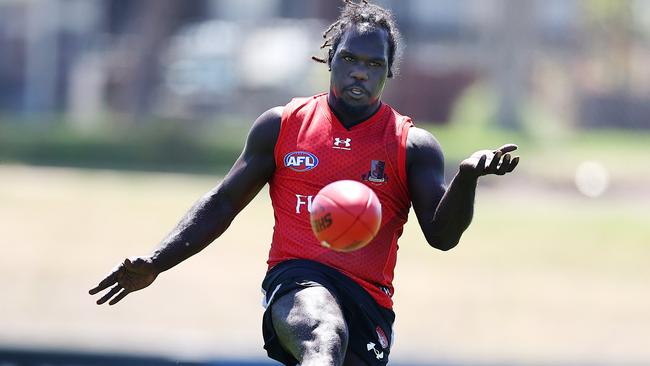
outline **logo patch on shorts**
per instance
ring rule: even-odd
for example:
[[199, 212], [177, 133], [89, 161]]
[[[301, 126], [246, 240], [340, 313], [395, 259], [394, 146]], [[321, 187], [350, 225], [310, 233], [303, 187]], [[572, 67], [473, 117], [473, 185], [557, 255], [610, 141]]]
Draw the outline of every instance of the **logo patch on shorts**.
[[383, 349], [387, 349], [389, 346], [389, 342], [387, 337], [385, 333], [382, 329], [382, 328], [378, 326], [376, 327], [376, 331], [378, 338], [379, 342]]
[[317, 157], [312, 153], [304, 151], [294, 151], [296, 152], [291, 152], [285, 155], [284, 160], [284, 165], [294, 171], [299, 172], [305, 172], [313, 169], [317, 166], [319, 161]]
[[370, 341], [367, 345], [367, 349], [368, 351], [372, 351], [377, 359], [378, 360], [382, 360], [384, 357], [384, 352], [375, 348], [375, 343], [371, 342]]

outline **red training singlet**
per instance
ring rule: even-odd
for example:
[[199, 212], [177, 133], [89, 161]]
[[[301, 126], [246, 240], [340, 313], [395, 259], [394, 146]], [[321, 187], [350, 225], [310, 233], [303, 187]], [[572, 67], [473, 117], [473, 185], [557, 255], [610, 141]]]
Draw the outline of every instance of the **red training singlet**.
[[[290, 259], [307, 259], [316, 261], [337, 269], [359, 284], [383, 307], [392, 308], [393, 280], [398, 246], [397, 241], [407, 220], [410, 207], [410, 199], [406, 182], [406, 141], [408, 129], [413, 125], [409, 117], [402, 116], [385, 103], [372, 117], [348, 130], [340, 122], [329, 107], [326, 93], [307, 98], [296, 98], [286, 105], [283, 112], [280, 132], [275, 149], [276, 170], [270, 181], [270, 194], [274, 211], [275, 222], [273, 238], [268, 261], [269, 269], [281, 262]], [[344, 179], [360, 181], [373, 189], [382, 204], [382, 223], [377, 236], [364, 248], [349, 253], [340, 253], [322, 247], [313, 234], [309, 219], [309, 211], [313, 197], [327, 184]]]

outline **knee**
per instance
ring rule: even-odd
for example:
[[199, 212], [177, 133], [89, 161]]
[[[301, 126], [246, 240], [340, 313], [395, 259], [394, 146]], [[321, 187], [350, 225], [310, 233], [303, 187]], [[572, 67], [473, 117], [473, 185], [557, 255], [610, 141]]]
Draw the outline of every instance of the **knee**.
[[334, 314], [331, 313], [327, 314], [323, 314], [322, 317], [312, 324], [310, 324], [311, 340], [306, 343], [311, 348], [310, 352], [315, 353], [324, 351], [336, 354], [344, 355], [348, 342], [348, 331], [347, 324], [342, 315]]
[[341, 309], [333, 295], [327, 289], [320, 287], [310, 287], [286, 295], [276, 301], [271, 308], [273, 324], [280, 341], [289, 352], [304, 365], [309, 364], [326, 364], [341, 365], [345, 356], [348, 340], [348, 328]]

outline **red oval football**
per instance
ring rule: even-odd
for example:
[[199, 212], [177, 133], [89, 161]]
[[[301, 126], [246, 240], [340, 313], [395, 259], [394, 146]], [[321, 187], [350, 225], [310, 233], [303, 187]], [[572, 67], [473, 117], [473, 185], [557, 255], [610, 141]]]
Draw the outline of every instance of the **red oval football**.
[[381, 222], [381, 205], [377, 196], [371, 188], [359, 182], [350, 180], [341, 180], [329, 184], [319, 191], [313, 200], [310, 218], [312, 229], [316, 237], [323, 246], [342, 252], [346, 252], [359, 249], [370, 243], [379, 230]]

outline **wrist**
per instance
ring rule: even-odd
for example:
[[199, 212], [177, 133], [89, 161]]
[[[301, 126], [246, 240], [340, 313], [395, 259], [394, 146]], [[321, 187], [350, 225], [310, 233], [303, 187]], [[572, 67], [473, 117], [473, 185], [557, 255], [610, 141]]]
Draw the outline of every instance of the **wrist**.
[[161, 255], [162, 253], [157, 250], [148, 256], [148, 261], [153, 269], [158, 273], [160, 273], [166, 270], [167, 269], [163, 259]]
[[460, 169], [456, 175], [454, 179], [454, 181], [458, 182], [459, 184], [466, 185], [476, 185], [480, 176], [476, 175], [473, 171], [471, 171]]

